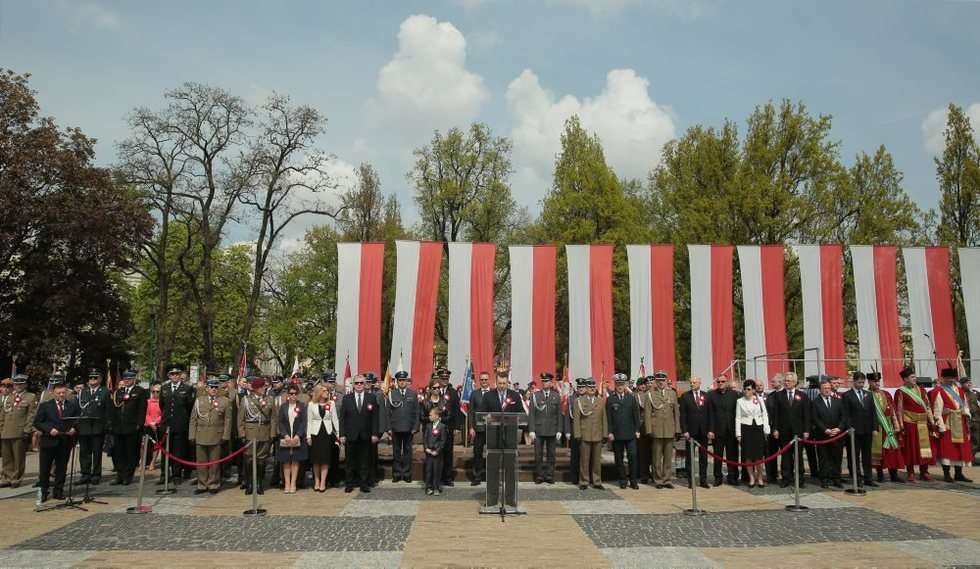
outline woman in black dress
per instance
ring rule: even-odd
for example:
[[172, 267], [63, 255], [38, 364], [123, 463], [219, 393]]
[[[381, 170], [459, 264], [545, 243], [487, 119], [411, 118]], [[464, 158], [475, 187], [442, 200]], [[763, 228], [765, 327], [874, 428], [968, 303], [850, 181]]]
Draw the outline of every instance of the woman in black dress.
[[[766, 437], [770, 434], [770, 427], [766, 407], [761, 395], [756, 393], [756, 383], [750, 379], [743, 382], [743, 396], [737, 401], [735, 422], [736, 436], [741, 446], [741, 459], [745, 462], [757, 461], [764, 457]], [[759, 464], [748, 467], [749, 483], [750, 488], [755, 486], [764, 487], [764, 464]]]
[[299, 387], [292, 385], [287, 389], [286, 400], [281, 406], [278, 413], [277, 430], [280, 442], [276, 458], [283, 465], [284, 485], [284, 494], [296, 494], [296, 484], [300, 463], [308, 458], [307, 433], [307, 406], [298, 402]]
[[336, 406], [331, 391], [319, 385], [313, 392], [313, 396], [307, 407], [307, 442], [310, 448], [309, 455], [313, 468], [315, 492], [326, 492], [328, 472], [330, 464], [338, 450], [336, 443], [336, 437], [339, 430], [339, 423]]

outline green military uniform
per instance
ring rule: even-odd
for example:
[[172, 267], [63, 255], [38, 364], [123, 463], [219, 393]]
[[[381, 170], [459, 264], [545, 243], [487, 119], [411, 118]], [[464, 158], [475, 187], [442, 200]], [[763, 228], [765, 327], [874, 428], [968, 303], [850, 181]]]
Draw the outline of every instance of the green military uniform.
[[[227, 442], [231, 438], [232, 414], [231, 403], [228, 398], [220, 395], [210, 396], [206, 395], [197, 399], [191, 412], [188, 437], [196, 446], [196, 458], [198, 462], [212, 462], [221, 458], [222, 443]], [[207, 490], [216, 493], [220, 487], [220, 463], [198, 468], [198, 491]]]
[[576, 398], [573, 411], [573, 438], [580, 440], [579, 488], [585, 487], [590, 482], [595, 486], [601, 485], [601, 450], [607, 434], [607, 424], [605, 402], [603, 398], [593, 395], [586, 395]]
[[646, 394], [647, 400], [643, 406], [643, 432], [652, 442], [651, 454], [653, 465], [655, 483], [658, 487], [671, 485], [673, 466], [673, 444], [680, 431], [678, 400], [676, 392], [670, 388], [663, 388], [651, 387]]
[[0, 475], [0, 485], [15, 487], [19, 486], [24, 474], [27, 450], [29, 439], [33, 432], [34, 417], [37, 409], [37, 399], [35, 395], [25, 390], [17, 391], [16, 386], [24, 387], [27, 379], [21, 375], [14, 379], [15, 390], [5, 396], [1, 406], [3, 419], [0, 425], [0, 449], [2, 449], [2, 475]]
[[255, 441], [257, 491], [263, 494], [266, 463], [269, 456], [271, 443], [275, 436], [276, 430], [277, 409], [274, 403], [274, 398], [267, 394], [259, 395], [251, 391], [240, 399], [240, 406], [237, 418], [237, 429], [238, 437], [249, 447], [245, 452], [245, 469], [248, 473], [245, 482], [248, 487], [247, 492], [251, 494], [252, 475], [251, 470], [253, 449], [249, 441]]

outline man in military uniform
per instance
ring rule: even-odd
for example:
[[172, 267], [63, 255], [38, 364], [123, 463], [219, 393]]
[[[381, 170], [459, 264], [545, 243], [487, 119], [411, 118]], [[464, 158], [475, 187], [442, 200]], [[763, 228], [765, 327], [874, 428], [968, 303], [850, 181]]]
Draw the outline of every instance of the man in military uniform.
[[369, 456], [369, 479], [371, 487], [376, 487], [379, 480], [384, 478], [384, 473], [380, 466], [378, 457], [381, 437], [390, 432], [388, 400], [380, 385], [376, 374], [372, 372], [365, 372], [365, 378], [367, 391], [374, 395], [375, 399], [378, 403], [378, 412], [379, 436], [378, 441], [371, 444]]
[[440, 393], [443, 398], [445, 411], [442, 419], [446, 432], [446, 440], [442, 450], [443, 486], [454, 486], [455, 471], [454, 458], [454, 437], [458, 424], [458, 420], [460, 413], [460, 402], [459, 393], [450, 383], [450, 370], [441, 367], [436, 373], [439, 384]]
[[103, 449], [108, 417], [109, 401], [109, 393], [107, 388], [102, 385], [102, 375], [98, 369], [94, 368], [88, 371], [87, 385], [83, 386], [78, 396], [80, 411], [80, 418], [76, 425], [79, 443], [79, 460], [81, 475], [79, 483], [84, 484], [88, 483], [96, 485], [101, 482]]
[[[3, 422], [6, 406], [8, 402], [10, 394], [13, 388], [13, 384], [11, 378], [5, 378], [0, 381], [0, 434], [3, 430]], [[3, 466], [4, 462], [5, 462], [2, 450], [2, 446], [0, 446], [0, 478], [2, 478]], [[9, 486], [9, 483], [8, 483], [3, 486]]]
[[[267, 460], [270, 452], [271, 441], [275, 438], [278, 410], [274, 405], [273, 398], [266, 393], [266, 381], [259, 377], [251, 377], [250, 382], [250, 391], [240, 399], [240, 411], [237, 418], [237, 434], [249, 448], [244, 452], [247, 476], [245, 493], [250, 495], [254, 489], [260, 494], [264, 494], [264, 480]], [[258, 487], [252, 489], [253, 476], [251, 471], [253, 447], [256, 452], [255, 461], [256, 467], [255, 479]], [[250, 443], [255, 441], [255, 447]]]
[[975, 466], [979, 464], [977, 457], [980, 452], [980, 396], [972, 387], [972, 380], [968, 377], [962, 377], [960, 380], [961, 386], [967, 397], [967, 404], [970, 414], [970, 423], [971, 439], [973, 457], [972, 464]]
[[[209, 380], [207, 386], [207, 395], [198, 398], [191, 409], [189, 428], [189, 438], [196, 446], [196, 462], [212, 462], [221, 458], [222, 445], [231, 439], [232, 412], [230, 399], [219, 394], [220, 382]], [[198, 486], [194, 493], [199, 494], [207, 492], [215, 494], [219, 491], [221, 482], [219, 463], [198, 468]]]
[[635, 387], [635, 397], [637, 402], [640, 418], [640, 437], [637, 441], [637, 457], [639, 484], [648, 484], [651, 478], [651, 461], [652, 441], [643, 428], [643, 422], [644, 408], [648, 401], [647, 392], [649, 391], [650, 379], [647, 375], [636, 378]]
[[644, 407], [644, 418], [643, 422], [645, 431], [653, 440], [651, 452], [653, 459], [656, 488], [673, 488], [672, 482], [673, 468], [674, 442], [680, 433], [680, 426], [677, 393], [667, 386], [667, 374], [659, 370], [654, 376], [655, 388], [649, 390], [647, 394], [648, 400]]
[[470, 437], [473, 442], [472, 475], [471, 485], [475, 486], [486, 480], [486, 462], [484, 454], [486, 439], [486, 427], [477, 415], [477, 411], [481, 406], [482, 399], [489, 391], [489, 371], [480, 371], [479, 376], [478, 386], [470, 395], [468, 419]]
[[576, 378], [575, 383], [575, 391], [569, 396], [568, 405], [566, 412], [566, 430], [569, 435], [570, 463], [570, 471], [571, 481], [573, 485], [579, 485], [579, 476], [581, 468], [581, 441], [577, 436], [575, 430], [575, 424], [576, 420], [575, 416], [577, 407], [575, 403], [579, 397], [588, 395], [587, 384], [586, 378]]
[[17, 374], [12, 379], [12, 392], [8, 394], [3, 405], [3, 421], [0, 427], [0, 446], [2, 446], [3, 465], [2, 480], [0, 480], [0, 487], [18, 487], [22, 482], [26, 461], [27, 445], [34, 430], [33, 423], [37, 407], [35, 395], [27, 391], [27, 375]]
[[607, 437], [607, 432], [606, 406], [601, 397], [597, 396], [596, 381], [589, 377], [586, 381], [587, 394], [576, 399], [574, 411], [574, 428], [575, 438], [580, 440], [580, 449], [579, 488], [583, 490], [587, 488], [589, 482], [595, 489], [603, 489], [601, 478], [601, 454], [603, 444]]
[[138, 464], [142, 429], [145, 421], [148, 396], [145, 389], [135, 384], [136, 372], [126, 371], [121, 375], [119, 388], [112, 394], [110, 412], [110, 424], [114, 439], [114, 463], [116, 467], [116, 479], [110, 484], [117, 485], [131, 485]]
[[[191, 455], [189, 451], [188, 428], [190, 419], [190, 411], [196, 398], [195, 390], [184, 382], [182, 370], [177, 367], [172, 367], [168, 372], [168, 381], [161, 386], [160, 403], [162, 418], [162, 425], [170, 442], [169, 450], [172, 454], [185, 460], [191, 460]], [[170, 481], [175, 484], [180, 484], [183, 474], [190, 470], [175, 461], [170, 461]], [[157, 484], [163, 484], [165, 478], [161, 476]]]
[[[632, 489], [638, 489], [638, 467], [636, 459], [636, 441], [640, 438], [641, 423], [639, 407], [633, 394], [627, 392], [628, 377], [622, 373], [614, 374], [615, 392], [606, 398], [606, 412], [608, 424], [608, 439], [613, 445], [614, 454], [619, 478], [619, 485], [621, 489], [625, 488], [628, 482]], [[624, 453], [629, 465], [628, 474], [624, 461]]]
[[537, 485], [543, 482], [554, 484], [555, 464], [555, 449], [556, 441], [561, 435], [561, 398], [556, 389], [554, 375], [548, 372], [542, 372], [540, 376], [542, 389], [531, 394], [529, 403], [528, 418], [528, 429], [534, 444], [535, 460], [535, 471], [534, 480]]
[[392, 443], [393, 461], [392, 466], [393, 482], [403, 481], [412, 482], [412, 441], [414, 433], [419, 430], [420, 418], [420, 409], [417, 392], [410, 387], [410, 378], [407, 372], [403, 371], [395, 372], [396, 388], [389, 391], [387, 398], [389, 437]]

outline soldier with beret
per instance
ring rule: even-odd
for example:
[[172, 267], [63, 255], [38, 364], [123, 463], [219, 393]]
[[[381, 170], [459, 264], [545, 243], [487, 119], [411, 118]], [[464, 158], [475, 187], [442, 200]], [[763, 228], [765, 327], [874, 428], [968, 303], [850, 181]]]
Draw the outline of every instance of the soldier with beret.
[[[276, 433], [276, 415], [277, 409], [271, 396], [266, 393], [266, 381], [260, 377], [250, 377], [249, 381], [250, 391], [241, 398], [241, 409], [237, 419], [237, 429], [239, 438], [249, 447], [245, 452], [246, 478], [246, 495], [255, 491], [263, 495], [266, 463], [269, 456], [271, 443]], [[252, 487], [253, 476], [251, 471], [253, 449], [256, 454], [255, 458], [256, 470], [254, 478], [257, 484], [256, 488]], [[252, 442], [256, 442], [253, 448]]]
[[[189, 445], [188, 429], [190, 420], [190, 412], [196, 398], [195, 389], [186, 384], [183, 376], [183, 372], [179, 367], [173, 366], [168, 372], [168, 381], [161, 386], [160, 401], [160, 406], [162, 417], [162, 427], [165, 431], [170, 443], [169, 449], [172, 454], [185, 460], [191, 460]], [[170, 481], [176, 484], [180, 484], [186, 468], [175, 461], [170, 461]], [[157, 484], [162, 484], [164, 480], [162, 475]]]
[[[207, 383], [207, 394], [196, 399], [191, 411], [188, 437], [195, 445], [197, 462], [214, 462], [222, 457], [222, 445], [231, 439], [232, 423], [231, 404], [228, 398], [219, 394], [220, 381], [210, 380]], [[199, 494], [207, 492], [215, 494], [219, 491], [221, 482], [220, 464], [198, 467], [198, 486], [194, 493]]]
[[389, 436], [392, 442], [393, 462], [392, 466], [393, 482], [403, 481], [412, 482], [412, 440], [415, 432], [419, 431], [420, 417], [420, 409], [418, 393], [410, 387], [410, 378], [408, 373], [404, 371], [395, 372], [396, 388], [389, 391], [387, 398]]
[[89, 483], [95, 485], [101, 483], [102, 463], [104, 440], [107, 429], [109, 402], [110, 396], [107, 388], [102, 385], [102, 375], [99, 369], [91, 368], [87, 375], [87, 385], [83, 386], [78, 395], [78, 399], [80, 410], [80, 418], [77, 424], [79, 443], [79, 460], [81, 475], [79, 483], [84, 484]]
[[136, 372], [126, 371], [121, 376], [118, 388], [114, 392], [110, 400], [110, 423], [114, 441], [114, 463], [116, 467], [116, 479], [111, 483], [115, 485], [131, 485], [138, 464], [142, 432], [145, 421], [148, 396], [145, 389], [135, 384]]
[[8, 395], [3, 405], [3, 421], [0, 427], [0, 445], [2, 445], [3, 465], [2, 481], [0, 479], [0, 487], [17, 487], [21, 484], [25, 468], [28, 441], [34, 431], [33, 424], [37, 406], [37, 399], [35, 395], [27, 391], [27, 376], [23, 374], [17, 374], [12, 379], [12, 391]]
[[561, 398], [555, 388], [554, 375], [549, 372], [541, 372], [540, 377], [542, 385], [542, 389], [531, 394], [528, 415], [528, 429], [534, 443], [535, 455], [535, 471], [534, 480], [537, 485], [543, 482], [554, 484], [555, 462], [555, 449], [556, 439], [561, 436]]

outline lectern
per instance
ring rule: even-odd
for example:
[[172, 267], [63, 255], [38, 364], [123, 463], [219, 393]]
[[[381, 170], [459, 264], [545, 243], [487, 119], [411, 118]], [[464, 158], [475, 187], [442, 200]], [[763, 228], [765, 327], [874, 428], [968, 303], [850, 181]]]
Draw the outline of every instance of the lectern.
[[486, 426], [487, 468], [487, 486], [485, 503], [480, 509], [480, 514], [495, 514], [499, 515], [518, 514], [525, 514], [526, 510], [519, 505], [517, 481], [518, 451], [518, 427], [527, 425], [527, 417], [525, 413], [491, 412], [492, 413], [477, 413], [477, 420], [483, 422]]

